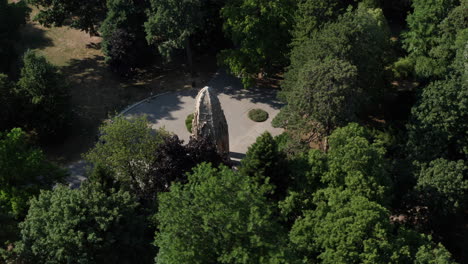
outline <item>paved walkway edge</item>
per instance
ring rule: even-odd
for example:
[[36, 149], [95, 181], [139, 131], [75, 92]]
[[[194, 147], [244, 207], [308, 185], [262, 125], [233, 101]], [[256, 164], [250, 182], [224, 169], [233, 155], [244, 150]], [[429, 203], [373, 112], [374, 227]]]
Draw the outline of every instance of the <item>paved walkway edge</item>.
[[127, 113], [129, 111], [143, 103], [148, 102], [160, 96], [170, 93], [169, 91], [167, 92], [166, 92], [151, 96], [140, 101], [129, 106], [119, 113], [117, 116], [120, 116]]

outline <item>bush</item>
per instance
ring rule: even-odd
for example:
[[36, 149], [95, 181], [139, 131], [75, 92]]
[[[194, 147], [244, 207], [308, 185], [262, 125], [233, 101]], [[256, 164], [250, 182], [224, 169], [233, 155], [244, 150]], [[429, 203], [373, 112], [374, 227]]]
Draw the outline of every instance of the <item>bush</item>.
[[250, 119], [256, 122], [263, 122], [267, 120], [269, 116], [269, 115], [266, 111], [259, 109], [253, 109], [249, 111], [248, 115]]
[[407, 57], [403, 58], [401, 58], [393, 64], [392, 68], [392, 72], [393, 72], [395, 78], [400, 79], [406, 79], [411, 78], [413, 77], [414, 67], [414, 62], [411, 58]]
[[186, 127], [189, 133], [193, 132], [192, 131], [192, 122], [194, 118], [194, 114], [192, 113], [193, 114], [189, 114], [186, 119], [185, 121]]

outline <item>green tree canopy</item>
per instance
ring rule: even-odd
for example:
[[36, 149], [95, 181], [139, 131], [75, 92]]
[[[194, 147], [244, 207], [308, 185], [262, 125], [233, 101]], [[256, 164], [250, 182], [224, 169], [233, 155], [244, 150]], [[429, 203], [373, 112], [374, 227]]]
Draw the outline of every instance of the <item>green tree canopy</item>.
[[328, 189], [322, 193], [325, 197], [316, 196], [317, 209], [313, 211], [306, 211], [305, 216], [296, 221], [290, 233], [290, 238], [294, 246], [306, 257], [308, 262], [312, 262], [317, 258], [323, 263], [390, 263], [394, 253], [390, 239], [391, 227], [388, 220], [389, 212], [382, 206], [361, 196], [352, 194], [348, 191], [343, 192], [335, 189]]
[[192, 72], [192, 62], [191, 37], [198, 31], [204, 27], [204, 11], [202, 8], [203, 0], [150, 0], [151, 6], [151, 11], [148, 20], [145, 24], [145, 28], [147, 35], [147, 39], [149, 43], [157, 44], [160, 52], [166, 59], [171, 59], [171, 53], [176, 49], [185, 48], [187, 53], [188, 65]]
[[416, 188], [421, 192], [427, 195], [429, 203], [433, 212], [438, 214], [457, 213], [463, 208], [464, 208], [468, 198], [468, 165], [467, 167], [461, 159], [458, 162], [441, 159], [433, 160], [427, 165], [423, 166], [418, 176], [417, 184]]
[[63, 180], [65, 176], [65, 172], [47, 161], [42, 151], [32, 146], [28, 143], [26, 134], [20, 128], [15, 128], [8, 132], [0, 133], [0, 226], [2, 226], [0, 234], [0, 248], [6, 240], [12, 240], [16, 239], [18, 222], [22, 220], [26, 214], [29, 206], [28, 202], [30, 198], [38, 194], [41, 189], [50, 189], [54, 184]]
[[323, 176], [322, 181], [326, 182], [330, 187], [341, 188], [347, 189], [358, 195], [365, 197], [370, 200], [379, 202], [381, 204], [387, 204], [390, 200], [390, 190], [392, 186], [391, 180], [387, 171], [387, 165], [384, 158], [385, 150], [377, 143], [373, 143], [370, 138], [369, 134], [364, 128], [359, 126], [355, 123], [352, 123], [347, 126], [342, 128], [336, 129], [329, 139], [330, 145], [330, 149], [327, 156], [329, 171]]
[[108, 10], [106, 18], [100, 27], [100, 31], [103, 37], [102, 46], [103, 51], [106, 56], [106, 61], [112, 70], [122, 75], [128, 74], [132, 68], [136, 67], [148, 55], [144, 29], [142, 26], [146, 19], [144, 11], [144, 5], [137, 1], [114, 0], [110, 0], [106, 2]]
[[272, 217], [272, 210], [265, 197], [266, 190], [261, 188], [248, 177], [237, 173], [222, 165], [219, 169], [214, 168], [209, 164], [203, 163], [194, 169], [193, 173], [188, 176], [188, 183], [184, 185], [177, 183], [172, 185], [170, 192], [159, 195], [159, 211], [156, 216], [159, 226], [159, 231], [156, 235], [156, 245], [160, 247], [156, 262], [162, 264], [172, 263], [176, 264], [195, 263], [273, 263], [273, 260], [280, 251], [282, 238], [281, 230]]
[[336, 19], [337, 19], [340, 14], [344, 13], [346, 7], [346, 1], [334, 0], [329, 0], [325, 1], [321, 0], [300, 0], [298, 3], [297, 10], [295, 13], [295, 17], [293, 33], [293, 45], [299, 45], [310, 38], [315, 31], [319, 30], [323, 25]]
[[291, 64], [285, 76], [285, 80], [282, 87], [285, 94], [294, 88], [300, 72], [302, 72], [305, 65], [312, 66], [306, 62], [313, 61], [322, 61], [329, 57], [336, 58], [348, 62], [357, 67], [358, 79], [358, 86], [367, 92], [367, 96], [371, 98], [379, 95], [382, 87], [384, 68], [388, 62], [389, 40], [389, 31], [387, 23], [381, 9], [369, 9], [362, 6], [358, 8], [347, 12], [339, 17], [336, 21], [325, 24], [321, 30], [312, 33], [311, 38], [294, 47], [291, 53]]
[[65, 174], [63, 171], [47, 161], [42, 151], [28, 144], [26, 135], [20, 128], [13, 128], [10, 132], [0, 133], [0, 184], [1, 202], [8, 204], [8, 208], [17, 216], [24, 216], [28, 207], [27, 203], [30, 197], [38, 194], [40, 189], [47, 189], [52, 187], [52, 185], [63, 180]]
[[146, 117], [140, 117], [130, 121], [122, 117], [117, 117], [100, 128], [100, 137], [94, 148], [89, 151], [85, 156], [86, 160], [95, 165], [100, 165], [114, 173], [116, 182], [120, 183], [123, 187], [136, 193], [141, 193], [147, 188], [145, 179], [150, 172], [150, 165], [155, 162], [155, 153], [160, 145], [168, 134], [165, 130], [159, 130], [154, 133], [149, 126]]
[[93, 185], [84, 184], [80, 189], [72, 190], [61, 185], [52, 191], [43, 191], [38, 198], [33, 199], [26, 219], [21, 225], [21, 240], [16, 249], [21, 259], [35, 263], [127, 263], [144, 262], [146, 247], [144, 243], [144, 226], [137, 214], [137, 204], [128, 192], [110, 190], [107, 194]]
[[17, 85], [16, 94], [22, 98], [25, 109], [23, 119], [28, 129], [35, 130], [41, 138], [51, 139], [58, 135], [63, 135], [69, 120], [71, 112], [69, 106], [69, 100], [70, 94], [68, 85], [64, 81], [64, 76], [58, 71], [57, 67], [51, 64], [42, 56], [37, 55], [32, 51], [27, 51], [24, 55], [20, 78]]
[[245, 87], [252, 85], [254, 75], [260, 72], [265, 72], [269, 73], [273, 71], [275, 67], [282, 66], [287, 62], [287, 55], [289, 51], [288, 45], [291, 40], [290, 31], [293, 25], [293, 14], [295, 6], [295, 1], [289, 0], [228, 0], [226, 4], [221, 11], [221, 15], [224, 20], [224, 30], [228, 38], [232, 40], [235, 48], [221, 51], [219, 55], [220, 62], [228, 67], [233, 74], [240, 76]]
[[345, 125], [349, 122], [354, 120], [357, 112], [361, 90], [358, 86], [357, 79], [357, 68], [349, 63], [349, 62], [334, 58], [327, 58], [323, 61], [310, 61], [305, 64], [299, 73], [296, 81], [292, 87], [285, 93], [286, 101], [288, 105], [282, 109], [280, 115], [276, 118], [275, 122], [297, 134], [299, 138], [304, 138], [304, 135], [308, 135], [310, 139], [309, 141], [318, 137], [329, 135], [334, 128]]
[[[249, 147], [245, 157], [241, 161], [240, 173], [253, 177], [260, 184], [267, 182], [272, 183], [276, 188], [276, 192], [283, 193], [287, 189], [288, 177], [286, 168], [285, 157], [278, 151], [276, 142], [269, 132], [265, 132], [257, 138], [255, 143], [254, 143]], [[267, 177], [270, 180], [266, 181]]]
[[314, 194], [315, 210], [305, 210], [303, 217], [297, 219], [290, 232], [289, 237], [296, 257], [303, 261], [298, 263], [363, 263], [387, 264], [412, 263], [416, 264], [423, 263], [455, 263], [450, 254], [442, 245], [433, 243], [430, 238], [416, 232], [392, 225], [389, 220], [390, 212], [379, 204], [364, 197], [355, 194], [349, 190], [342, 191], [334, 188], [325, 188]]
[[106, 8], [106, 0], [89, 1], [71, 0], [28, 0], [28, 3], [37, 7], [41, 10], [39, 12], [34, 19], [43, 25], [48, 27], [55, 26], [63, 26], [67, 21], [71, 20], [70, 26], [77, 29], [85, 31], [93, 35], [97, 34], [97, 30], [100, 24], [103, 20], [107, 11]]
[[468, 83], [464, 77], [452, 76], [443, 81], [437, 81], [433, 82], [423, 89], [418, 101], [411, 111], [411, 121], [408, 126], [409, 131], [408, 148], [409, 153], [417, 160], [427, 162], [440, 157], [451, 159], [466, 158], [468, 154], [468, 123], [465, 121], [468, 120]]
[[[403, 47], [408, 51], [410, 58], [415, 62], [415, 71], [418, 77], [429, 78], [439, 78], [445, 76], [454, 56], [454, 42], [458, 32], [467, 28], [467, 14], [468, 2], [465, 0], [461, 1], [457, 0], [416, 0], [412, 1], [413, 11], [407, 18], [409, 30], [403, 33]], [[461, 5], [454, 9], [454, 7], [460, 4]]]

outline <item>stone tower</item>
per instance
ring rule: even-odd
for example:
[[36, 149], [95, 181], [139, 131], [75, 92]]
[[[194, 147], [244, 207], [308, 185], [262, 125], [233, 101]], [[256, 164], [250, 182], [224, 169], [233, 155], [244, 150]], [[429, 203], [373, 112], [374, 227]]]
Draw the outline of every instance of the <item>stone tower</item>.
[[229, 138], [227, 122], [216, 93], [212, 88], [207, 86], [201, 89], [196, 98], [194, 118], [192, 122], [192, 136], [198, 139], [198, 138], [202, 137], [213, 143], [216, 147], [219, 154], [225, 158], [229, 158]]

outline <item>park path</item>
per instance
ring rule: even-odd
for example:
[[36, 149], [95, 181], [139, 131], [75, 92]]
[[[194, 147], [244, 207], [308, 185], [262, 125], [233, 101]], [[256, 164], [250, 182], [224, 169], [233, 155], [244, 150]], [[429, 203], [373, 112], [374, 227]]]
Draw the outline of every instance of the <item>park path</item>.
[[[264, 132], [268, 131], [274, 136], [281, 134], [283, 129], [271, 127], [271, 121], [278, 113], [283, 104], [276, 99], [276, 94], [277, 90], [253, 88], [243, 89], [239, 79], [227, 74], [224, 70], [219, 70], [207, 85], [216, 90], [228, 124], [230, 147], [230, 156], [233, 161], [238, 161], [244, 157], [250, 145], [255, 142], [256, 138]], [[145, 114], [153, 128], [158, 128], [163, 127], [170, 132], [174, 133], [187, 143], [189, 139], [190, 135], [185, 126], [185, 120], [187, 116], [195, 111], [195, 98], [200, 88], [194, 89], [172, 92], [149, 98], [133, 105], [128, 108], [121, 113], [125, 117], [131, 119]], [[86, 164], [81, 160], [71, 164], [67, 167], [71, 175], [68, 181], [72, 187], [78, 186], [85, 179]], [[248, 111], [255, 108], [259, 108], [269, 112], [269, 117], [267, 121], [259, 123], [253, 121], [248, 118]]]

